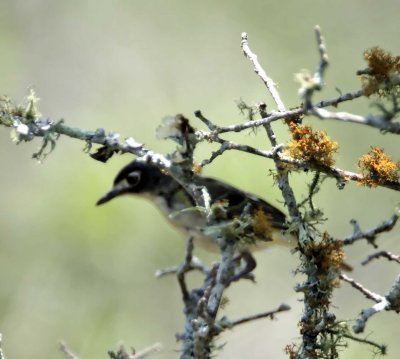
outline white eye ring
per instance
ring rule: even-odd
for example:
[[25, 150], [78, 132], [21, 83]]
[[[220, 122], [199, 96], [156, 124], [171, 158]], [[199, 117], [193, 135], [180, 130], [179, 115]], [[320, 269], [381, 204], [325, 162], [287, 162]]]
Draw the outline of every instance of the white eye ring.
[[136, 171], [129, 173], [126, 178], [127, 182], [132, 186], [136, 186], [140, 181], [141, 177], [141, 173], [139, 171]]

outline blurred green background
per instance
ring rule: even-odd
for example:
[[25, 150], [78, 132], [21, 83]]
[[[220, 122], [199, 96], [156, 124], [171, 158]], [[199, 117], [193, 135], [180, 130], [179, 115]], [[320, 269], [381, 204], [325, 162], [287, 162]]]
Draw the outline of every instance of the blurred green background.
[[[400, 54], [398, 18], [400, 3], [396, 0], [270, 1], [98, 1], [2, 0], [0, 4], [0, 91], [20, 103], [33, 87], [41, 99], [39, 109], [43, 115], [55, 120], [64, 118], [69, 125], [90, 129], [101, 127], [129, 136], [164, 154], [174, 146], [155, 140], [155, 130], [163, 116], [181, 113], [193, 118], [193, 112], [199, 109], [217, 124], [226, 125], [244, 121], [234, 103], [241, 98], [251, 104], [263, 100], [273, 107], [269, 95], [240, 51], [240, 33], [248, 31], [250, 44], [269, 74], [278, 84], [281, 95], [287, 107], [298, 106], [297, 85], [293, 80], [295, 73], [304, 68], [315, 70], [318, 59], [313, 28], [319, 23], [326, 39], [331, 63], [321, 99], [336, 96], [338, 87], [343, 93], [360, 87], [355, 71], [363, 67], [362, 50], [377, 45]], [[0, 128], [1, 167], [0, 266], [0, 330], [4, 337], [4, 348], [8, 358], [38, 358], [61, 357], [56, 344], [62, 338], [82, 358], [102, 358], [121, 341], [138, 349], [160, 341], [165, 349], [154, 357], [173, 358], [178, 356], [174, 333], [183, 329], [183, 317], [179, 291], [175, 278], [154, 279], [154, 271], [182, 261], [185, 242], [180, 233], [169, 227], [155, 208], [143, 200], [124, 198], [98, 209], [93, 204], [109, 188], [116, 171], [133, 158], [127, 155], [114, 158], [105, 165], [95, 161], [82, 152], [83, 143], [62, 137], [55, 151], [42, 165], [29, 158], [39, 145], [38, 141], [17, 145], [11, 142], [9, 129]], [[227, 343], [218, 358], [284, 358], [283, 347], [298, 340], [297, 323], [301, 316], [301, 295], [293, 293], [293, 286], [302, 279], [293, 275], [298, 258], [281, 248], [258, 254], [257, 284], [239, 283], [227, 291], [230, 302], [225, 311], [232, 319], [270, 309], [284, 302], [292, 306], [292, 311], [281, 315], [273, 322], [267, 320], [241, 326], [223, 335], [218, 343]], [[399, 194], [383, 189], [370, 190], [351, 183], [341, 192], [330, 179], [316, 199], [329, 219], [325, 227], [332, 235], [343, 237], [351, 232], [350, 219], [357, 218], [363, 228], [369, 228], [388, 218], [398, 204]], [[205, 172], [266, 198], [283, 208], [280, 195], [268, 173], [272, 161], [232, 152], [214, 162]], [[394, 136], [356, 125], [313, 121], [318, 128], [325, 129], [339, 144], [338, 166], [355, 171], [358, 157], [369, 150], [370, 145], [381, 146], [398, 161], [400, 156]], [[360, 241], [349, 250], [348, 261], [355, 266], [354, 277], [369, 288], [384, 295], [399, 270], [394, 264], [379, 260], [363, 269], [359, 264], [373, 249]], [[398, 341], [399, 317], [392, 313], [383, 313], [370, 320], [365, 333], [369, 338], [389, 345], [389, 358], [399, 358], [400, 348]], [[372, 304], [344, 283], [335, 296], [335, 311], [341, 319], [354, 319], [361, 309]], [[371, 348], [351, 343], [341, 358], [372, 357]], [[399, 252], [399, 229], [380, 238], [381, 248]], [[269, 145], [261, 131], [258, 136], [243, 134], [231, 138], [267, 149]], [[296, 174], [291, 177], [299, 198], [303, 198], [310, 176]], [[372, 111], [365, 100], [344, 105], [339, 108], [365, 114]], [[287, 138], [285, 127], [277, 122], [274, 127], [281, 141]], [[197, 253], [207, 264], [218, 258], [198, 249]], [[208, 155], [213, 146], [202, 145], [199, 151], [198, 161]], [[199, 283], [199, 276], [191, 275], [192, 285]]]

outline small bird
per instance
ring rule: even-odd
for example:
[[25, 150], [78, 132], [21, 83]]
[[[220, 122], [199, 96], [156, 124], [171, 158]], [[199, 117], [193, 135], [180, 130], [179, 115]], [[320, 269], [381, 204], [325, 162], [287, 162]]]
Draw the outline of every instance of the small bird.
[[135, 160], [122, 168], [115, 178], [112, 189], [97, 201], [97, 205], [101, 205], [119, 196], [129, 194], [146, 198], [154, 202], [171, 224], [179, 228], [190, 237], [193, 237], [194, 244], [212, 251], [218, 251], [218, 237], [229, 226], [238, 241], [238, 250], [252, 251], [277, 244], [289, 246], [294, 246], [296, 242], [294, 235], [287, 233], [288, 227], [285, 214], [269, 203], [251, 194], [242, 191], [224, 182], [214, 179], [195, 175], [192, 182], [201, 188], [205, 188], [210, 200], [210, 212], [198, 206], [192, 195], [178, 181], [155, 166], [142, 160]]

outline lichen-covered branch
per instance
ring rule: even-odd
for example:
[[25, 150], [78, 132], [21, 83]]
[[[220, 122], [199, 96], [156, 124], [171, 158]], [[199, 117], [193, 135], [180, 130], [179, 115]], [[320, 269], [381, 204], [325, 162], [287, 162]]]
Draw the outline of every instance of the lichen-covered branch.
[[[281, 305], [278, 309], [254, 315], [231, 321], [224, 316], [219, 320], [217, 316], [220, 310], [220, 305], [225, 291], [233, 282], [247, 277], [241, 275], [240, 261], [234, 256], [235, 250], [235, 243], [229, 241], [229, 236], [226, 238], [221, 238], [221, 261], [210, 269], [206, 269], [193, 258], [193, 241], [189, 240], [186, 250], [185, 261], [181, 266], [159, 271], [158, 276], [172, 273], [176, 273], [181, 290], [184, 305], [185, 321], [185, 331], [176, 335], [177, 340], [182, 343], [180, 357], [181, 359], [198, 358], [209, 358], [213, 357], [216, 339], [222, 332], [240, 324], [263, 318], [270, 318], [279, 313], [291, 309], [286, 305]], [[200, 270], [205, 276], [203, 284], [200, 288], [189, 289], [186, 280], [186, 274], [193, 269]]]

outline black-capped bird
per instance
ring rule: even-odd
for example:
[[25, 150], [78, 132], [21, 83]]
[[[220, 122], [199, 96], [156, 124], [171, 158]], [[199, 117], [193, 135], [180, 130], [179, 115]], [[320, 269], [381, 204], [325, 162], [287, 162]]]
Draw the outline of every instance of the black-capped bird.
[[97, 205], [101, 205], [119, 196], [129, 194], [143, 197], [152, 201], [172, 224], [185, 232], [189, 237], [193, 237], [195, 245], [214, 251], [218, 249], [218, 237], [228, 225], [238, 240], [238, 249], [251, 251], [277, 244], [293, 246], [296, 244], [295, 236], [287, 233], [288, 227], [285, 214], [269, 203], [251, 194], [242, 191], [228, 184], [218, 180], [195, 175], [193, 181], [196, 186], [204, 187], [210, 198], [210, 210], [213, 214], [210, 226], [210, 213], [197, 206], [193, 197], [179, 182], [153, 165], [140, 160], [134, 160], [122, 169], [115, 178], [112, 189], [97, 201]]

